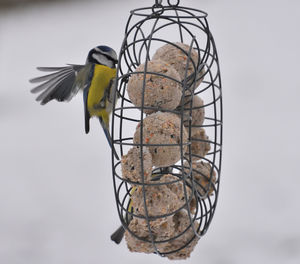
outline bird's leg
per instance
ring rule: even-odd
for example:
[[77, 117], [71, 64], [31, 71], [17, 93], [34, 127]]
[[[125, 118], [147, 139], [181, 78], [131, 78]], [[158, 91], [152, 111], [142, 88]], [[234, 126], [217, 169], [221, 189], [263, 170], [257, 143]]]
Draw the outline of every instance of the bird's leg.
[[[109, 85], [109, 89], [107, 89], [107, 97], [108, 101], [112, 104], [114, 99], [114, 93], [116, 86], [115, 88], [116, 83], [116, 79], [115, 78], [111, 80]], [[117, 98], [119, 98], [120, 97], [118, 92], [115, 94], [117, 94]]]

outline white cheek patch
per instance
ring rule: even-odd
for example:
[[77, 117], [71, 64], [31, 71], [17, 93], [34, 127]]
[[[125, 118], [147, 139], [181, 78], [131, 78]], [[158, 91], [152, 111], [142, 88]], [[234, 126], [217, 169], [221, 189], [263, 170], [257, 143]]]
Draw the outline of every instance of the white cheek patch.
[[104, 56], [98, 53], [94, 53], [93, 55], [92, 53], [92, 57], [99, 63], [102, 63], [100, 62], [104, 59], [102, 57]]
[[94, 53], [92, 56], [98, 63], [99, 64], [105, 65], [109, 67], [113, 67], [113, 62], [107, 58], [107, 57], [103, 55], [98, 53]]

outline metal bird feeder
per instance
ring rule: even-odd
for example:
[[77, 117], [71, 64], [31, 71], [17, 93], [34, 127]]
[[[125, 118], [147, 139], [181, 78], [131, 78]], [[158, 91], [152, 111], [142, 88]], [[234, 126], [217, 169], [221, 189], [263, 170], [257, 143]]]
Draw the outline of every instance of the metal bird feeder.
[[[122, 161], [117, 161], [112, 153], [112, 163], [114, 190], [119, 217], [125, 231], [126, 241], [136, 240], [136, 244], [142, 245], [146, 248], [140, 250], [128, 245], [131, 251], [153, 253], [173, 259], [189, 257], [188, 249], [194, 246], [197, 242], [207, 231], [214, 215], [215, 209], [217, 204], [221, 170], [222, 142], [222, 103], [221, 82], [218, 57], [214, 39], [210, 31], [207, 19], [207, 13], [193, 8], [181, 6], [179, 0], [175, 1], [168, 0], [164, 5], [161, 1], [155, 1], [154, 6], [134, 9], [130, 13], [125, 30], [125, 35], [119, 56], [115, 97], [116, 103], [112, 113], [112, 141], [117, 152], [124, 157], [132, 147], [138, 149], [138, 161], [140, 169], [140, 181], [134, 181], [122, 176]], [[144, 140], [146, 123], [145, 119], [153, 113], [165, 113], [175, 115], [180, 119], [179, 138], [176, 143], [160, 142], [153, 143]], [[180, 87], [182, 95], [178, 106], [173, 109], [165, 108], [159, 104], [150, 106], [146, 104], [147, 75], [171, 80], [177, 83]], [[184, 56], [186, 62], [182, 79], [176, 80], [163, 72], [157, 72], [149, 70], [153, 55], [157, 49], [165, 45], [175, 48]], [[145, 177], [145, 161], [143, 157], [144, 150], [152, 147], [166, 147], [168, 154], [168, 147], [178, 147], [179, 159], [173, 164], [166, 166], [152, 166], [151, 171], [152, 178], [149, 182]], [[166, 187], [171, 189], [175, 186], [180, 187], [183, 201], [174, 209], [155, 214], [151, 211], [156, 205], [150, 203], [156, 201], [153, 193], [147, 190], [161, 190]], [[128, 94], [128, 85], [132, 77], [137, 75], [142, 76], [141, 96], [139, 105], [133, 103]], [[204, 122], [200, 125], [193, 124], [193, 112], [200, 109], [205, 110]], [[209, 144], [210, 150], [204, 154], [192, 152], [194, 144]], [[174, 231], [167, 232], [165, 236], [161, 238], [162, 222], [166, 222], [175, 227]], [[133, 221], [143, 224], [145, 228], [143, 235], [132, 229]], [[207, 137], [195, 138], [193, 132], [198, 129], [206, 132]], [[142, 212], [135, 207], [137, 203], [133, 201], [138, 195], [138, 189], [140, 193]], [[200, 97], [204, 103], [200, 106], [193, 103], [194, 97]], [[187, 224], [181, 226], [180, 218], [183, 213]], [[206, 172], [194, 163], [205, 165]], [[184, 49], [178, 43], [185, 43], [189, 49]], [[162, 180], [165, 175], [174, 180]], [[140, 141], [134, 139], [135, 132]], [[187, 132], [187, 140], [183, 137]], [[163, 199], [159, 202], [169, 202]], [[143, 69], [137, 67], [144, 65]], [[167, 203], [165, 208], [170, 208]], [[196, 52], [197, 58], [193, 57]]]

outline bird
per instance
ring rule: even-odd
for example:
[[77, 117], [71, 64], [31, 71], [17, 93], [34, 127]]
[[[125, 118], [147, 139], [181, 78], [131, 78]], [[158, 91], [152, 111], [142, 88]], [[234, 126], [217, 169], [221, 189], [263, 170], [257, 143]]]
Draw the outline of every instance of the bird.
[[105, 45], [101, 45], [89, 50], [85, 65], [72, 64], [62, 67], [37, 67], [37, 69], [43, 72], [52, 72], [43, 76], [30, 79], [30, 83], [42, 83], [32, 89], [31, 92], [38, 95], [36, 99], [41, 105], [45, 105], [50, 101], [54, 99], [60, 102], [68, 102], [81, 90], [83, 94], [85, 133], [88, 134], [90, 130], [90, 117], [98, 117], [108, 142], [117, 160], [120, 160], [113, 145], [112, 139], [109, 130], [109, 116], [113, 108], [115, 90], [116, 74], [116, 66], [118, 62], [117, 53], [110, 47]]

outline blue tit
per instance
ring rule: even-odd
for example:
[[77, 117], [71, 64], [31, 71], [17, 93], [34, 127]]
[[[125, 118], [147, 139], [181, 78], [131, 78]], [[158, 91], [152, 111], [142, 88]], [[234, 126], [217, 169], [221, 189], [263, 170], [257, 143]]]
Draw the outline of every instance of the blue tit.
[[58, 101], [69, 101], [77, 94], [79, 90], [83, 91], [84, 114], [85, 122], [85, 132], [89, 134], [90, 126], [89, 121], [91, 117], [97, 117], [99, 120], [109, 144], [115, 156], [119, 161], [119, 158], [113, 146], [111, 137], [109, 131], [109, 116], [113, 107], [113, 97], [115, 93], [116, 65], [118, 62], [116, 53], [111, 47], [101, 45], [103, 46], [98, 46], [89, 51], [85, 65], [66, 64], [69, 66], [61, 67], [38, 67], [37, 69], [44, 72], [53, 72], [47, 75], [31, 79], [30, 83], [42, 83], [30, 91], [33, 93], [40, 93], [36, 99], [38, 101], [43, 105], [54, 99]]

